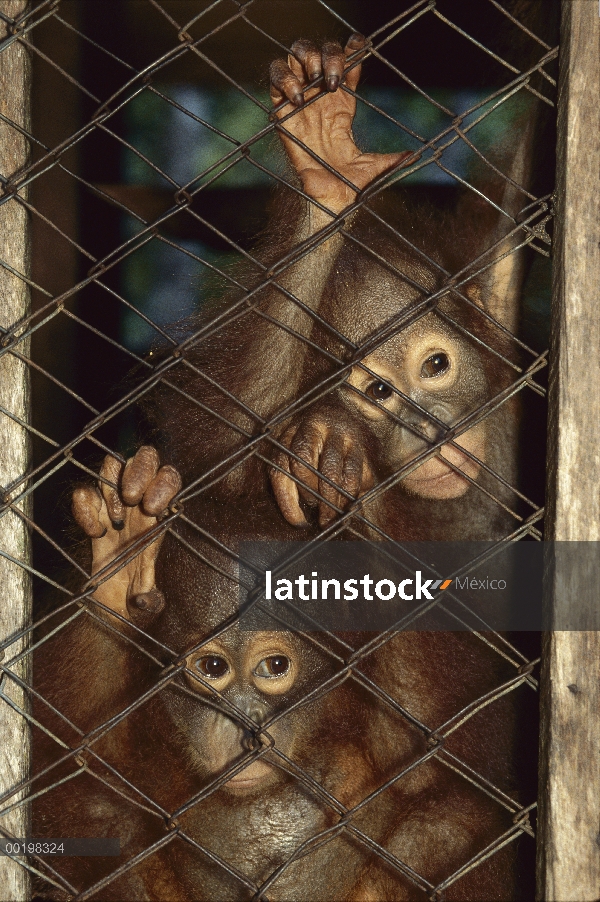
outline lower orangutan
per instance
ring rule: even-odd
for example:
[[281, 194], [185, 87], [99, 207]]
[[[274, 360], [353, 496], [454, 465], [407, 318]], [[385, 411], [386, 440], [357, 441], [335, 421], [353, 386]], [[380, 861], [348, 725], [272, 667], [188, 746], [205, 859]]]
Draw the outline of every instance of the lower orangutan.
[[[36, 717], [61, 738], [61, 747], [47, 737], [36, 745], [37, 763], [53, 767], [40, 782], [59, 785], [42, 795], [35, 807], [35, 835], [114, 836], [121, 838], [121, 857], [65, 859], [55, 866], [75, 892], [106, 900], [249, 900], [261, 890], [271, 900], [417, 900], [430, 898], [436, 887], [513, 826], [511, 806], [482, 792], [471, 780], [474, 772], [510, 791], [511, 707], [501, 700], [455, 729], [453, 718], [477, 698], [511, 676], [488, 647], [470, 633], [399, 632], [368, 653], [372, 635], [247, 628], [237, 619], [247, 593], [239, 594], [239, 565], [222, 547], [238, 550], [242, 540], [291, 540], [296, 534], [268, 498], [249, 509], [193, 503], [165, 535], [160, 519], [180, 485], [176, 470], [160, 466], [155, 450], [144, 446], [124, 469], [114, 457], [105, 459], [100, 487], [82, 487], [74, 493], [74, 516], [92, 539], [92, 583], [97, 586], [74, 620], [48, 642], [37, 673], [38, 691], [54, 708], [39, 703]], [[512, 865], [506, 851], [450, 884], [446, 899], [511, 899]], [[65, 899], [69, 893], [57, 891], [50, 898]]]

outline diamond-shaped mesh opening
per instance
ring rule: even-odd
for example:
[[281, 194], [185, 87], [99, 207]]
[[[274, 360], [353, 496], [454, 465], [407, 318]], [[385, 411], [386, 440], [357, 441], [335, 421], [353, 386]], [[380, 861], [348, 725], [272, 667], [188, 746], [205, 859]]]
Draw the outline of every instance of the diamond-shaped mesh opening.
[[[425, 543], [472, 542], [456, 574], [464, 581], [508, 545], [542, 539], [551, 176], [556, 3], [484, 0], [385, 3], [159, 0], [8, 1], [0, 12], [0, 74], [13, 91], [0, 119], [2, 340], [0, 576], [4, 589], [1, 709], [9, 766], [2, 769], [0, 834], [7, 839], [34, 837], [37, 843], [5, 863], [15, 898], [56, 899], [524, 899], [532, 896], [538, 636], [496, 629], [451, 586], [423, 605], [401, 592], [384, 625], [347, 606], [334, 624], [329, 609], [343, 578], [316, 607], [301, 607], [293, 589], [309, 553], [324, 546], [387, 555], [396, 580], [430, 564]], [[366, 38], [347, 45], [345, 82], [325, 91], [320, 69], [306, 71], [303, 106], [286, 102], [276, 64], [298, 38], [310, 38], [320, 61], [355, 32]], [[43, 844], [61, 839], [119, 840], [119, 854], [50, 854]], [[266, 567], [282, 605], [267, 606]]]

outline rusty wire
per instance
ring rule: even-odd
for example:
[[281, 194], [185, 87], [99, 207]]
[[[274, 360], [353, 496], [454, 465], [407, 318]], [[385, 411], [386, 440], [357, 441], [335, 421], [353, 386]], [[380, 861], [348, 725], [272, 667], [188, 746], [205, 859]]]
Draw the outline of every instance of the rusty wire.
[[[260, 0], [203, 4], [187, 23], [176, 20], [163, 0], [147, 0], [148, 9], [161, 16], [172, 34], [171, 48], [140, 71], [70, 20], [61, 0], [34, 1], [18, 20], [9, 22], [9, 35], [0, 45], [0, 54], [17, 39], [95, 107], [58, 146], [47, 146], [33, 134], [24, 133], [35, 155], [30, 164], [9, 179], [1, 179], [0, 203], [20, 203], [29, 213], [58, 234], [91, 268], [56, 295], [24, 273], [10, 272], [29, 286], [37, 299], [31, 313], [1, 332], [0, 351], [26, 363], [67, 396], [89, 420], [66, 441], [59, 441], [4, 409], [0, 410], [48, 448], [29, 469], [2, 488], [0, 516], [11, 510], [77, 574], [79, 586], [27, 560], [16, 561], [44, 587], [56, 590], [61, 600], [18, 635], [3, 643], [1, 698], [60, 744], [62, 757], [3, 794], [0, 813], [4, 814], [84, 772], [165, 826], [165, 835], [91, 887], [74, 887], [42, 856], [23, 863], [37, 878], [74, 899], [93, 899], [103, 888], [177, 837], [228, 873], [257, 900], [267, 900], [270, 886], [295, 862], [344, 832], [434, 900], [463, 875], [524, 834], [533, 835], [527, 816], [533, 806], [521, 804], [443, 747], [445, 737], [468, 719], [520, 685], [536, 688], [532, 662], [502, 635], [480, 626], [479, 639], [510, 665], [514, 676], [480, 695], [435, 730], [414, 716], [360, 670], [362, 662], [392, 639], [396, 630], [409, 628], [425, 610], [419, 610], [356, 649], [331, 631], [323, 630], [321, 640], [307, 627], [304, 640], [325, 649], [336, 665], [335, 675], [303, 696], [294, 706], [308, 706], [348, 677], [424, 735], [430, 743], [427, 752], [373, 791], [355, 807], [347, 808], [276, 746], [268, 730], [294, 705], [259, 727], [205, 681], [205, 687], [234, 720], [253, 732], [259, 746], [212, 781], [177, 811], [167, 811], [94, 750], [101, 739], [186, 671], [185, 658], [118, 614], [108, 628], [121, 635], [117, 621], [127, 625], [126, 642], [155, 664], [171, 660], [151, 689], [87, 735], [15, 672], [16, 665], [81, 616], [106, 622], [93, 592], [111, 575], [108, 566], [94, 575], [93, 584], [73, 547], [21, 510], [23, 501], [66, 472], [102, 481], [85, 448], [88, 441], [98, 456], [109, 453], [124, 461], [121, 450], [106, 443], [101, 430], [160, 386], [185, 394], [171, 375], [185, 368], [214, 387], [255, 424], [246, 429], [188, 393], [187, 401], [238, 433], [243, 444], [198, 475], [179, 492], [169, 515], [153, 528], [156, 535], [169, 532], [203, 562], [231, 579], [231, 575], [187, 541], [176, 528], [179, 522], [222, 555], [237, 560], [240, 555], [187, 515], [179, 503], [202, 497], [249, 457], [281, 470], [271, 455], [281, 451], [301, 462], [280, 440], [280, 424], [343, 385], [350, 370], [357, 367], [376, 377], [362, 359], [429, 312], [448, 295], [473, 312], [482, 330], [468, 328], [442, 312], [449, 322], [514, 372], [511, 383], [450, 429], [391, 384], [396, 396], [444, 433], [419, 454], [372, 487], [358, 502], [342, 489], [346, 505], [308, 546], [341, 536], [364, 538], [366, 528], [380, 540], [394, 540], [368, 518], [364, 505], [382, 496], [447, 443], [524, 391], [545, 395], [535, 376], [543, 370], [547, 357], [492, 319], [465, 292], [470, 280], [488, 270], [503, 252], [507, 235], [461, 272], [450, 274], [381, 216], [371, 202], [392, 184], [433, 166], [465, 185], [465, 180], [442, 163], [442, 154], [457, 142], [469, 147], [499, 174], [469, 136], [470, 129], [516, 92], [525, 91], [551, 106], [553, 81], [546, 68], [557, 53], [490, 0], [509, 21], [540, 44], [538, 63], [521, 71], [442, 13], [434, 0], [419, 0], [367, 35], [369, 57], [452, 121], [429, 141], [414, 128], [358, 94], [358, 100], [420, 145], [410, 166], [372, 185], [330, 225], [270, 265], [192, 208], [195, 200], [243, 162], [274, 183], [285, 185], [304, 201], [314, 203], [289, 177], [251, 156], [256, 144], [285, 127], [286, 117], [276, 122], [258, 95], [225, 72], [203, 46], [235, 22], [270, 42], [273, 58], [289, 51], [284, 42], [252, 19]], [[436, 887], [352, 823], [356, 812], [431, 757], [461, 776], [513, 815], [513, 825]], [[266, 752], [309, 793], [336, 814], [336, 826], [313, 836], [259, 885], [186, 833], [177, 819]], [[379, 329], [359, 347], [277, 280], [335, 232], [392, 273], [399, 270], [351, 231], [348, 221], [360, 209], [440, 275], [439, 288], [413, 283], [421, 299]], [[297, 397], [271, 418], [262, 418], [185, 355], [249, 314], [276, 325], [335, 367], [333, 374]], [[112, 271], [152, 240], [189, 256], [237, 291], [236, 299], [181, 339], [138, 308], [107, 280]], [[424, 17], [434, 17], [507, 70], [506, 82], [457, 116], [386, 57], [386, 45]], [[119, 115], [145, 91], [218, 136], [232, 148], [182, 185], [119, 133]], [[72, 324], [127, 356], [138, 369], [133, 384], [102, 410], [89, 402], [76, 382], [64, 382], [28, 354], [27, 343], [55, 323]], [[147, 219], [80, 173], [68, 161], [68, 153], [101, 133], [128, 150], [170, 185], [172, 204], [156, 218]], [[115, 236], [110, 250], [99, 259], [35, 204], [25, 190], [59, 172], [137, 221], [139, 228], [131, 237]], [[170, 64], [185, 59], [199, 61], [264, 114], [264, 126], [242, 143], [163, 92], [159, 74]], [[107, 99], [97, 95], [36, 45], [36, 31], [51, 26], [121, 67], [120, 85]], [[114, 334], [76, 312], [75, 301], [91, 285], [150, 325], [164, 351], [148, 357], [125, 346]], [[495, 489], [470, 480], [477, 490], [509, 515], [512, 524], [497, 546], [526, 537], [540, 539], [543, 508], [481, 461]], [[250, 283], [160, 232], [178, 216], [193, 219], [251, 267], [256, 274]], [[268, 287], [309, 316], [343, 351], [332, 351], [258, 309], [253, 301]], [[524, 192], [529, 203], [524, 218], [511, 222], [512, 252], [527, 244], [544, 255], [550, 199]], [[8, 680], [24, 689], [29, 697], [79, 734], [69, 746], [27, 710], [17, 707], [6, 688]], [[355, 30], [330, 3], [315, 0], [335, 29]], [[121, 568], [144, 547], [140, 539], [116, 559]], [[77, 770], [53, 783], [52, 771], [70, 761]], [[227, 622], [189, 650], [195, 652], [232, 625]], [[204, 29], [204, 16], [222, 9], [222, 20]], [[305, 468], [333, 489], [336, 483], [303, 461]], [[11, 656], [11, 647], [19, 638], [29, 638], [26, 650]], [[251, 604], [260, 604], [261, 590], [248, 585]], [[388, 416], [413, 433], [416, 429], [399, 414]], [[529, 83], [536, 72], [545, 83], [543, 92]], [[496, 346], [486, 339], [490, 325], [501, 339]], [[307, 489], [317, 500], [325, 500], [314, 488]]]

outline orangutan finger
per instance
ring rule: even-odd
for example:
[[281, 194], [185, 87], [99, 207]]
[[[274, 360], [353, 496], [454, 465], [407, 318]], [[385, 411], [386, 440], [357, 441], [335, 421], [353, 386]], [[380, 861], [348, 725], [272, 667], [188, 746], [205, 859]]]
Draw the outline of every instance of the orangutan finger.
[[322, 61], [325, 85], [329, 92], [333, 92], [337, 90], [343, 75], [345, 63], [345, 57], [341, 45], [337, 42], [326, 42], [322, 48]]
[[123, 529], [125, 520], [125, 508], [121, 499], [118, 489], [123, 469], [123, 464], [116, 458], [111, 455], [107, 455], [104, 459], [99, 474], [101, 478], [100, 483], [100, 490], [104, 499], [109, 517], [114, 528], [118, 530]]
[[144, 493], [142, 503], [143, 511], [149, 516], [159, 516], [167, 509], [173, 498], [180, 491], [182, 484], [181, 476], [178, 471], [172, 466], [166, 465], [160, 468], [152, 481]]
[[363, 454], [357, 447], [351, 446], [347, 452], [343, 463], [342, 472], [342, 488], [350, 495], [354, 498], [358, 497], [361, 487], [363, 472]]
[[[362, 59], [365, 54], [361, 54], [354, 58], [350, 63], [351, 68], [347, 69], [344, 78], [344, 82], [352, 91], [356, 90], [360, 79], [361, 71], [361, 63], [356, 62], [357, 59]], [[353, 55], [365, 47], [366, 43], [364, 36], [358, 33], [353, 33], [347, 42], [344, 49], [344, 54], [346, 58], [346, 65], [348, 65], [347, 58]]]
[[279, 104], [284, 98], [290, 101], [294, 106], [299, 107], [303, 105], [304, 99], [302, 92], [302, 84], [298, 77], [294, 74], [285, 60], [277, 59], [271, 63], [270, 69], [271, 91], [271, 99], [275, 105]]
[[[321, 53], [319, 49], [313, 42], [301, 39], [297, 41], [292, 45], [291, 50], [295, 59], [301, 64], [305, 79], [310, 82], [314, 81], [320, 77], [322, 73], [322, 64]], [[292, 71], [300, 78], [292, 62], [288, 59]]]
[[291, 452], [296, 456], [290, 459], [290, 469], [292, 473], [299, 481], [298, 490], [302, 499], [311, 506], [315, 506], [318, 502], [317, 494], [319, 487], [319, 456], [323, 447], [324, 437], [318, 425], [311, 424], [298, 430], [290, 447]]
[[148, 487], [156, 475], [159, 467], [159, 454], [153, 446], [141, 446], [133, 458], [129, 459], [126, 464], [123, 472], [121, 486], [121, 495], [126, 505], [135, 506], [140, 503]]
[[323, 478], [319, 480], [319, 490], [323, 500], [319, 503], [319, 522], [321, 526], [326, 526], [338, 516], [339, 510], [343, 507], [343, 503], [340, 488], [342, 481], [343, 455], [340, 448], [329, 444], [321, 456], [320, 468]]
[[87, 535], [92, 538], [101, 538], [107, 533], [107, 524], [102, 522], [101, 514], [103, 506], [102, 496], [94, 486], [82, 485], [74, 489], [72, 496], [72, 512], [75, 520]]
[[293, 527], [306, 527], [308, 523], [301, 508], [297, 484], [289, 477], [289, 458], [284, 454], [279, 454], [275, 461], [281, 469], [271, 469], [269, 475], [277, 503], [283, 516]]

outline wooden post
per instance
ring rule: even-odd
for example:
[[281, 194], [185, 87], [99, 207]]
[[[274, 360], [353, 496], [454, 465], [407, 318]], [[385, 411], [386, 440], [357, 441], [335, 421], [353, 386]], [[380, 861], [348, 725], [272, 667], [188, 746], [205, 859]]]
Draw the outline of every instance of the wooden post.
[[[26, 283], [6, 267], [26, 276], [29, 267], [28, 218], [21, 204], [13, 197], [0, 206], [0, 327], [8, 329], [28, 312], [29, 294]], [[14, 41], [0, 52], [0, 110], [3, 116], [29, 130], [30, 59], [27, 50], [18, 41]], [[29, 732], [25, 719], [0, 697], [0, 795], [11, 789], [29, 774]], [[0, 641], [4, 641], [29, 623], [31, 611], [31, 588], [29, 575], [23, 568], [0, 554]], [[29, 463], [28, 431], [18, 422], [0, 410], [0, 495], [5, 495], [5, 488], [26, 471]], [[0, 406], [26, 423], [30, 412], [29, 375], [27, 366], [9, 353], [0, 358]], [[19, 171], [27, 162], [29, 151], [28, 142], [19, 131], [0, 120], [0, 174], [4, 180]], [[27, 528], [15, 512], [8, 508], [0, 518], [0, 551], [19, 561], [29, 562], [30, 544]], [[0, 899], [21, 902], [29, 898], [28, 874], [19, 863], [0, 855]], [[1, 817], [0, 824], [18, 837], [29, 836], [28, 806], [22, 806]], [[1, 12], [12, 19], [20, 15], [27, 5], [27, 0], [2, 0]], [[1, 691], [19, 705], [27, 705], [27, 701], [11, 680], [4, 678]], [[6, 657], [17, 653], [24, 646], [22, 640], [11, 645]], [[8, 32], [6, 23], [0, 20], [0, 42], [6, 39]], [[26, 680], [29, 670], [27, 662], [23, 662], [18, 674]], [[28, 354], [28, 343], [20, 343], [20, 354]], [[7, 195], [0, 187], [0, 201]], [[19, 797], [14, 795], [9, 802], [14, 803]]]
[[[547, 539], [561, 541], [599, 542], [600, 536], [600, 461], [598, 435], [600, 424], [599, 364], [600, 358], [600, 24], [598, 3], [593, 0], [563, 0], [562, 9], [558, 121], [558, 201], [554, 265], [552, 327], [553, 341], [550, 386], [549, 461]], [[589, 902], [600, 899], [600, 631], [565, 630], [570, 610], [574, 625], [583, 624], [588, 613], [598, 610], [599, 598], [597, 548], [592, 548], [587, 563], [556, 574], [550, 595], [556, 631], [545, 635], [543, 644], [540, 809], [538, 855], [538, 898], [550, 902]]]

